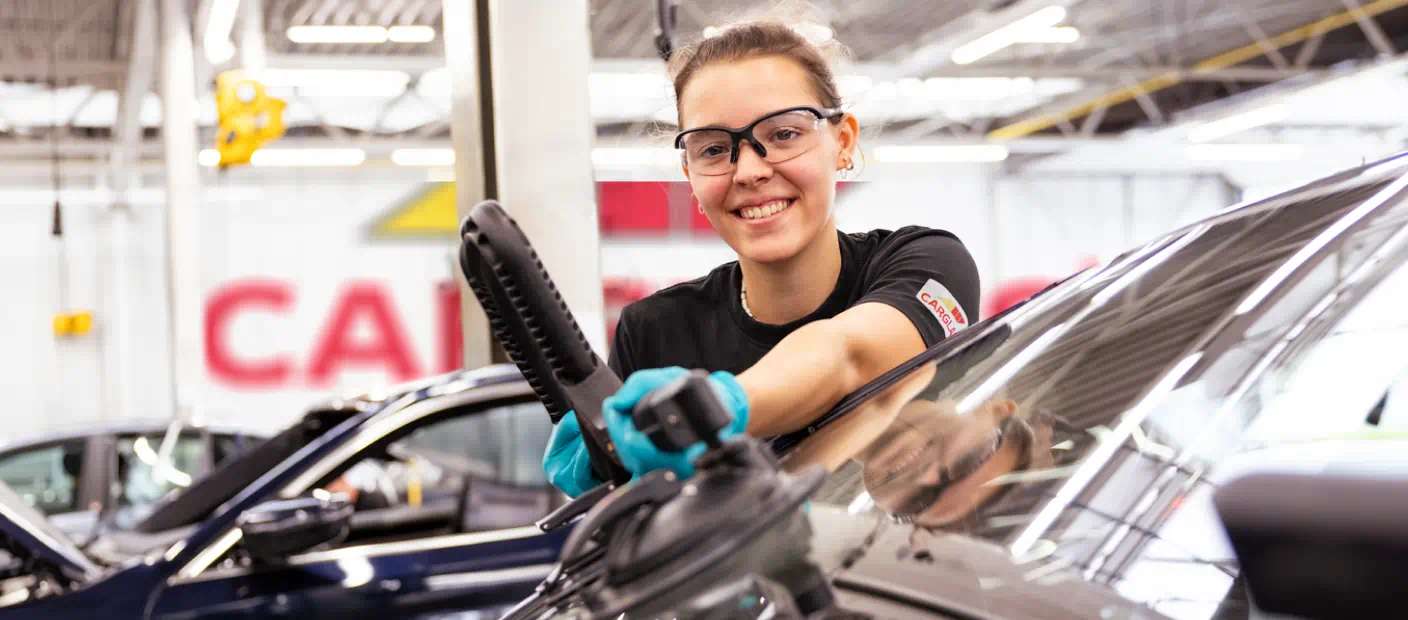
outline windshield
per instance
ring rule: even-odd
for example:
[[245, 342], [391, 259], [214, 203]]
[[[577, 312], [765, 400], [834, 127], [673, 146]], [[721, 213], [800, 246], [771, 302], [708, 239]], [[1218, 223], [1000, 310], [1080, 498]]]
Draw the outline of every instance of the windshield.
[[1400, 162], [1340, 177], [1221, 215], [1145, 245], [933, 350], [938, 356], [804, 440], [784, 461], [790, 469], [819, 463], [833, 472], [814, 498], [820, 553], [842, 590], [848, 582], [928, 599], [979, 617], [1248, 617], [1248, 604], [1234, 558], [1210, 507], [1211, 491], [1238, 473], [1269, 466], [1316, 470], [1342, 466], [1345, 453], [1374, 470], [1408, 471], [1405, 443], [1407, 397], [1392, 390], [1408, 370], [1408, 267], [1408, 206]]

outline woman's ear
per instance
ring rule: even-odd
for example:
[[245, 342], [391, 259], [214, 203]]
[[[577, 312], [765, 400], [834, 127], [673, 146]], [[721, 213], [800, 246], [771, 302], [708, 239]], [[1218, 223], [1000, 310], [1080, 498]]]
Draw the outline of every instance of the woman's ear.
[[847, 169], [853, 166], [859, 141], [859, 124], [857, 119], [854, 115], [847, 113], [843, 117], [838, 126], [837, 136], [838, 144], [837, 169]]

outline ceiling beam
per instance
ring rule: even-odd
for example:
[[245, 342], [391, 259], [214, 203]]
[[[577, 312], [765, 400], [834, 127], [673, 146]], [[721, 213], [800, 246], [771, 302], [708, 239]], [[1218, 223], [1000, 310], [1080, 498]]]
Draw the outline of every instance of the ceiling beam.
[[[1080, 103], [1042, 110], [990, 132], [988, 138], [996, 140], [1008, 140], [1033, 134], [1085, 115], [1100, 107], [1109, 107], [1134, 100], [1140, 96], [1163, 90], [1185, 81], [1187, 77], [1173, 73], [1168, 73], [1145, 80], [1135, 85], [1108, 92]], [[1408, 0], [1377, 0], [1355, 11], [1347, 10], [1271, 37], [1266, 43], [1278, 49], [1302, 42], [1316, 35], [1356, 23], [1360, 14], [1371, 17], [1387, 11], [1408, 5]], [[1223, 70], [1265, 55], [1264, 44], [1255, 42], [1208, 58], [1194, 65], [1195, 73]]]

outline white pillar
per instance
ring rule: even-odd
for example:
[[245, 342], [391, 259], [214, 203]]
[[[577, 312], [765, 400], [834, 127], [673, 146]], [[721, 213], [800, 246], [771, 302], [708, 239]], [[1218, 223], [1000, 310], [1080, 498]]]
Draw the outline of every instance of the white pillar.
[[156, 65], [157, 11], [154, 0], [136, 0], [128, 66], [120, 97], [115, 129], [115, 142], [110, 158], [108, 175], [114, 202], [99, 216], [104, 222], [101, 274], [98, 280], [100, 304], [97, 310], [98, 336], [102, 344], [102, 408], [99, 416], [105, 419], [121, 419], [134, 416], [130, 388], [133, 384], [133, 371], [138, 369], [131, 340], [134, 319], [142, 320], [132, 314], [130, 263], [131, 247], [132, 191], [140, 187], [140, 152], [143, 136], [140, 113], [144, 98], [151, 89]]
[[201, 281], [198, 231], [199, 177], [197, 158], [193, 48], [186, 0], [162, 0], [161, 30], [162, 130], [165, 163], [168, 269], [167, 287], [171, 326], [171, 361], [175, 415], [188, 421], [196, 413], [204, 376], [204, 361], [201, 325]]
[[493, 110], [498, 198], [530, 239], [594, 349], [605, 358], [605, 332], [600, 265], [600, 243], [591, 154], [596, 130], [590, 114], [588, 83], [591, 63], [588, 1], [525, 2], [520, 0], [490, 0], [490, 43], [493, 79]]
[[[483, 110], [478, 48], [480, 33], [478, 10], [485, 0], [444, 0], [442, 18], [446, 64], [451, 86], [451, 124], [452, 142], [455, 153], [455, 172], [457, 213], [461, 221], [474, 205], [489, 197], [490, 172], [485, 169], [485, 148], [481, 114]], [[458, 267], [453, 270], [460, 289], [463, 354], [464, 368], [477, 368], [491, 363], [492, 342], [487, 319], [473, 294], [469, 289]]]

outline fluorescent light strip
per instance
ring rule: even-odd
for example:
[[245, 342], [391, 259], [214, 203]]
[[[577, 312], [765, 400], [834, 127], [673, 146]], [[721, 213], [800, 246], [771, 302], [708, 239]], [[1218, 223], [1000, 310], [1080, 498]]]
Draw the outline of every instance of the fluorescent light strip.
[[445, 167], [452, 166], [455, 162], [455, 154], [452, 148], [403, 148], [393, 150], [390, 156], [393, 163], [402, 166], [420, 166], [427, 167], [434, 166]]
[[952, 61], [961, 65], [970, 64], [1022, 40], [1024, 36], [1035, 36], [1033, 33], [1054, 27], [1066, 18], [1066, 9], [1061, 6], [1049, 6], [976, 39], [955, 49], [951, 56]]
[[427, 43], [433, 41], [436, 37], [436, 32], [434, 28], [430, 26], [418, 25], [405, 25], [401, 26], [392, 26], [387, 31], [388, 41], [396, 43]]
[[378, 44], [388, 42], [388, 33], [386, 28], [379, 26], [336, 26], [302, 25], [289, 27], [286, 32], [287, 38], [294, 43], [305, 44]]
[[975, 144], [971, 145], [925, 145], [903, 146], [877, 146], [874, 150], [874, 155], [877, 161], [891, 163], [968, 163], [999, 162], [1005, 160], [1010, 155], [1006, 146], [993, 144]]
[[1290, 113], [1290, 107], [1285, 104], [1274, 104], [1217, 120], [1197, 125], [1190, 130], [1188, 139], [1193, 142], [1207, 142], [1253, 128], [1277, 122], [1285, 119]]
[[285, 32], [290, 41], [302, 44], [380, 44], [389, 42], [396, 43], [427, 43], [435, 40], [437, 33], [434, 27], [423, 25], [400, 25], [387, 28], [380, 26], [292, 26]]
[[1186, 147], [1186, 155], [1189, 160], [1201, 162], [1270, 162], [1296, 160], [1303, 156], [1305, 146], [1297, 144], [1197, 144]]
[[251, 159], [251, 164], [258, 167], [332, 167], [355, 166], [362, 164], [366, 158], [365, 151], [357, 148], [304, 148], [300, 149], [263, 149], [255, 151]]
[[1036, 29], [1018, 34], [1015, 43], [1042, 43], [1065, 44], [1073, 43], [1079, 40], [1080, 32], [1077, 28], [1068, 26], [1055, 27]]
[[664, 148], [634, 147], [600, 147], [592, 149], [591, 158], [593, 165], [603, 167], [620, 167], [625, 168], [657, 165], [661, 166], [678, 165], [680, 161], [679, 153], [676, 149]]
[[239, 0], [214, 0], [210, 5], [205, 31], [202, 37], [202, 47], [209, 62], [214, 65], [219, 65], [231, 59], [235, 53], [235, 48], [231, 42], [230, 37], [239, 6]]
[[266, 69], [258, 74], [258, 78], [269, 88], [295, 89], [304, 96], [347, 96], [394, 97], [404, 93], [411, 77], [405, 71], [364, 69], [350, 70], [328, 69]]

